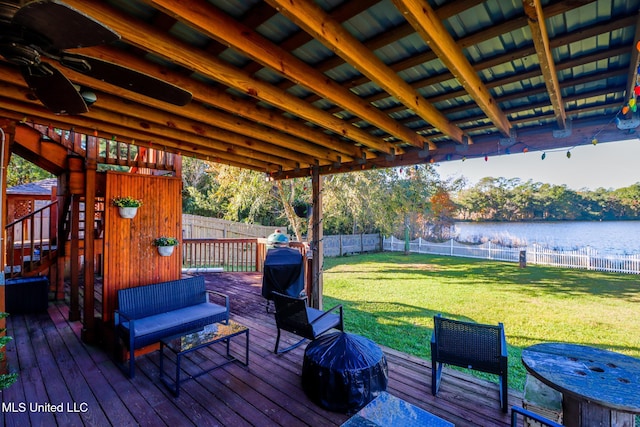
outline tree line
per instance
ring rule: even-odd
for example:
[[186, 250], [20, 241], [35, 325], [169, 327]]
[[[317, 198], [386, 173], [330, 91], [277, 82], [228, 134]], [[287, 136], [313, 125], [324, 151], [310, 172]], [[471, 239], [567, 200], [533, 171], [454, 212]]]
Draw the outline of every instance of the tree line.
[[640, 220], [640, 183], [619, 189], [573, 190], [563, 185], [553, 185], [529, 180], [523, 183], [520, 179], [492, 178], [484, 178], [471, 188], [463, 189], [456, 194], [455, 199], [458, 209], [456, 218], [462, 220], [488, 221], [581, 220], [599, 221], [604, 220]]
[[[517, 179], [497, 178], [485, 178], [470, 187], [464, 179], [442, 180], [433, 164], [421, 164], [416, 166], [379, 169], [324, 176], [323, 185], [323, 227], [325, 234], [379, 233], [414, 238], [419, 236], [441, 239], [448, 239], [450, 227], [455, 221], [525, 221], [600, 220], [640, 220], [640, 183], [620, 189], [573, 190], [564, 186]], [[312, 218], [297, 218], [293, 209], [299, 203], [311, 204], [311, 178], [304, 178], [280, 181], [269, 181], [263, 174], [222, 165], [185, 159], [183, 170], [184, 189], [183, 210], [187, 213], [218, 217], [230, 220], [288, 227], [290, 233], [300, 237], [309, 231]]]

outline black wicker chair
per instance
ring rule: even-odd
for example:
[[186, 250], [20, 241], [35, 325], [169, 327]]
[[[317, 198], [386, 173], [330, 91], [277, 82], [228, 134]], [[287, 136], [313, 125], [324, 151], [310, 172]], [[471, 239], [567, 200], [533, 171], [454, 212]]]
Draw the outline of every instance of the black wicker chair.
[[503, 412], [508, 412], [508, 361], [506, 341], [503, 324], [493, 325], [487, 325], [450, 319], [437, 315], [434, 319], [434, 328], [431, 341], [432, 375], [432, 395], [436, 395], [439, 388], [442, 372], [442, 364], [448, 364], [498, 375], [500, 384], [500, 404]]
[[[535, 424], [548, 427], [562, 427], [562, 425], [555, 422], [535, 413], [519, 407], [514, 406], [510, 409], [512, 410], [511, 419], [511, 427], [518, 427], [518, 415], [522, 415], [525, 420], [532, 420], [538, 422]], [[523, 423], [522, 425], [527, 425]]]
[[[307, 306], [307, 301], [305, 297], [293, 297], [272, 291], [271, 295], [273, 299], [275, 307], [275, 317], [277, 329], [277, 337], [274, 352], [277, 354], [289, 351], [299, 346], [307, 339], [313, 340], [324, 333], [334, 328], [344, 331], [343, 320], [343, 310], [342, 305], [338, 305], [326, 311], [319, 310]], [[302, 339], [286, 349], [278, 351], [281, 333], [281, 329], [302, 337]], [[339, 314], [334, 313], [335, 309], [339, 311]]]

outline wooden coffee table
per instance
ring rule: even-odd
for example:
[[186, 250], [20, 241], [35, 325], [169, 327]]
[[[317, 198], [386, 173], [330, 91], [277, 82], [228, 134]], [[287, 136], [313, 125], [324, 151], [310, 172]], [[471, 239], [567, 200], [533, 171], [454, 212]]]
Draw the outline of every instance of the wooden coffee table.
[[[184, 334], [177, 335], [164, 339], [160, 343], [160, 362], [159, 367], [161, 380], [173, 393], [177, 398], [180, 390], [180, 384], [186, 380], [195, 378], [233, 362], [239, 362], [245, 366], [249, 365], [249, 328], [230, 319], [228, 324], [222, 323], [216, 323], [208, 325], [201, 329]], [[212, 345], [221, 342], [226, 342], [226, 354], [227, 360], [223, 363], [181, 380], [181, 361], [183, 356], [189, 353]], [[245, 336], [245, 358], [244, 362], [230, 354], [230, 342], [232, 338], [244, 334]], [[174, 378], [165, 375], [164, 368], [165, 348], [175, 355], [176, 359], [176, 370]]]

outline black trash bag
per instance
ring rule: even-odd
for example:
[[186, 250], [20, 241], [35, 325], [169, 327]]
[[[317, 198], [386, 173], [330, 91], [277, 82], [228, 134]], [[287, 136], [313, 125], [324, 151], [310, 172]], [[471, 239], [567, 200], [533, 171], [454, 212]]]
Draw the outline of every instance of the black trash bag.
[[324, 335], [308, 344], [305, 353], [302, 371], [302, 386], [309, 399], [328, 410], [345, 413], [355, 413], [376, 397], [381, 392], [386, 390], [388, 382], [388, 369], [386, 357], [377, 344], [372, 341], [361, 336], [342, 332], [337, 332]]

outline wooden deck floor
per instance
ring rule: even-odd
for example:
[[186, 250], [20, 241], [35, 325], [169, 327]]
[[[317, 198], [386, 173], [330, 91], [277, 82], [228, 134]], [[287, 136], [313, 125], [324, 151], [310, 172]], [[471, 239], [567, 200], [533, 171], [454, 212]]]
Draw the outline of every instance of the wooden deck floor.
[[[5, 426], [82, 426], [166, 425], [174, 427], [194, 425], [201, 426], [339, 426], [349, 417], [344, 414], [329, 412], [309, 401], [302, 390], [300, 376], [305, 345], [284, 355], [273, 355], [275, 328], [273, 317], [265, 311], [265, 300], [260, 296], [261, 278], [259, 274], [218, 273], [206, 276], [208, 287], [227, 293], [230, 297], [232, 318], [250, 327], [250, 366], [246, 368], [238, 364], [231, 364], [184, 383], [179, 398], [174, 398], [159, 380], [158, 368], [159, 352], [154, 352], [137, 358], [137, 370], [135, 379], [127, 378], [102, 348], [85, 345], [79, 340], [81, 323], [66, 321], [68, 307], [62, 303], [51, 304], [47, 314], [11, 316], [8, 322], [9, 333], [15, 340], [6, 347], [10, 369], [20, 372], [18, 382], [3, 392], [0, 418]], [[434, 398], [430, 392], [430, 363], [383, 347], [389, 366], [389, 392], [460, 426], [508, 426], [510, 420], [499, 409], [497, 384], [486, 382], [460, 372], [446, 370], [438, 397]], [[224, 347], [220, 345], [190, 354], [183, 365], [188, 373], [212, 365]], [[521, 405], [521, 393], [511, 391], [510, 404]], [[284, 333], [285, 345], [291, 336]]]

